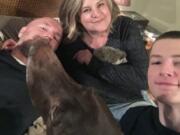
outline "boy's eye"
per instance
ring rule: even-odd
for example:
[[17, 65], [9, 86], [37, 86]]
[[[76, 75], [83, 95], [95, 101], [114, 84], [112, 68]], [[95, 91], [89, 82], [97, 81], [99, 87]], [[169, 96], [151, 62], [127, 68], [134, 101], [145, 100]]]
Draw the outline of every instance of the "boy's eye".
[[161, 61], [150, 61], [150, 64], [153, 65], [157, 65], [161, 64]]

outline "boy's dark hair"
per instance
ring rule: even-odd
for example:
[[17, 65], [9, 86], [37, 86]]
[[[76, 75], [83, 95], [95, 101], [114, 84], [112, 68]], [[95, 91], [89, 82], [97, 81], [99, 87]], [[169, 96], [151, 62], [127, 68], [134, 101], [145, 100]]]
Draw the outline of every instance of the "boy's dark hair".
[[162, 34], [157, 38], [155, 42], [162, 39], [169, 39], [167, 38], [174, 39], [180, 39], [180, 31], [169, 31], [167, 32], [166, 32]]

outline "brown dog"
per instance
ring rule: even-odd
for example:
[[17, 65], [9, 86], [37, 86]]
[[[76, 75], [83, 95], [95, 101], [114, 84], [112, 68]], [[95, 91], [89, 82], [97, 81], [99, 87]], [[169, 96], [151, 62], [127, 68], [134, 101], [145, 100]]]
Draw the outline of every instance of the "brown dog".
[[105, 104], [95, 93], [93, 89], [81, 86], [71, 79], [64, 70], [62, 65], [59, 61], [54, 52], [48, 44], [47, 40], [36, 39], [38, 40], [30, 41], [27, 43], [33, 46], [30, 49], [27, 67], [27, 82], [30, 92], [31, 97], [34, 105], [38, 109], [44, 120], [47, 127], [47, 134], [50, 135], [121, 135], [121, 131], [109, 110], [107, 108]]

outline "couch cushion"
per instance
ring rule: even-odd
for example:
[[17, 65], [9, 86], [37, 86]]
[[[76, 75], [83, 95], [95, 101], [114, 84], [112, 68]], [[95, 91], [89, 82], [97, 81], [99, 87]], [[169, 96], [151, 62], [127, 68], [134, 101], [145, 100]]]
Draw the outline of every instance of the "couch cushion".
[[0, 15], [0, 26], [1, 40], [5, 40], [10, 38], [14, 38], [12, 39], [17, 40], [18, 38], [18, 34], [21, 28], [27, 24], [28, 22], [32, 20], [32, 18], [20, 17], [10, 16], [6, 16]]

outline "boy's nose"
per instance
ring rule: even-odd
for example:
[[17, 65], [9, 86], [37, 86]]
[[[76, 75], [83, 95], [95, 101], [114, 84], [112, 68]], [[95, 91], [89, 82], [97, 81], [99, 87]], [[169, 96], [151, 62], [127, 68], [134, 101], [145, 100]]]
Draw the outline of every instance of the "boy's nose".
[[175, 68], [172, 62], [165, 62], [162, 66], [160, 70], [160, 74], [161, 76], [170, 77], [175, 75]]

